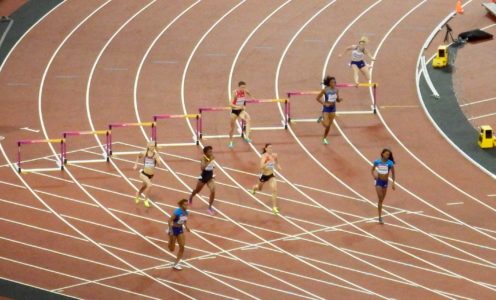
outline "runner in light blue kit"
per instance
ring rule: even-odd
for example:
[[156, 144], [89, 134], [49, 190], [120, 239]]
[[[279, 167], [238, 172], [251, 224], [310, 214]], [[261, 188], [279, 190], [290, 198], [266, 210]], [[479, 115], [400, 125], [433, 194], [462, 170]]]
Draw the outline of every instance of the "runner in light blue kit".
[[392, 173], [392, 189], [395, 190], [395, 171], [394, 166], [395, 162], [391, 150], [387, 149], [383, 149], [381, 153], [381, 158], [374, 161], [372, 166], [371, 173], [375, 181], [375, 185], [378, 198], [378, 220], [380, 224], [384, 224], [382, 216], [382, 205], [387, 192], [389, 174]]
[[166, 231], [169, 236], [169, 241], [168, 246], [170, 251], [173, 252], [175, 248], [176, 239], [179, 245], [179, 250], [175, 261], [172, 267], [177, 270], [183, 270], [179, 263], [183, 255], [185, 246], [185, 237], [183, 227], [189, 232], [191, 231], [187, 225], [188, 213], [187, 209], [188, 205], [188, 200], [183, 199], [178, 202], [179, 207], [175, 209], [168, 221], [168, 227]]

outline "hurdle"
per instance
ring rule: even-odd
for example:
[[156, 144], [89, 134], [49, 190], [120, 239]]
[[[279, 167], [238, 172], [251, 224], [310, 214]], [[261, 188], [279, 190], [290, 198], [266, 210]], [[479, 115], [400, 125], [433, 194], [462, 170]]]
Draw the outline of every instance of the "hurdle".
[[[199, 116], [200, 114], [198, 129], [197, 135], [198, 139], [202, 139], [221, 138], [227, 138], [230, 136], [226, 134], [222, 135], [205, 135], [203, 132], [203, 123], [204, 117], [203, 113], [208, 112], [230, 111], [231, 107], [229, 106], [225, 106], [227, 107], [200, 107], [199, 110]], [[243, 135], [241, 134], [235, 134], [234, 137], [240, 137]]]
[[190, 119], [196, 119], [196, 131], [193, 137], [193, 142], [166, 143], [157, 144], [157, 146], [163, 147], [182, 146], [199, 145], [199, 134], [201, 118], [201, 114], [162, 114], [158, 115], [154, 115], [153, 118], [155, 125], [152, 129], [152, 140], [158, 141], [157, 135], [158, 125], [158, 120], [163, 120], [183, 118]]
[[[273, 103], [284, 103], [284, 116], [282, 122], [281, 120], [282, 125], [276, 126], [260, 127], [256, 127], [252, 126], [250, 130], [270, 130], [287, 129], [287, 128], [289, 121], [289, 114], [290, 104], [288, 99], [248, 99], [250, 100], [246, 100], [246, 104], [252, 104]], [[242, 121], [243, 130], [244, 132], [245, 126], [244, 121], [243, 123]]]
[[[257, 127], [251, 127], [251, 130], [270, 130], [287, 129], [288, 124], [290, 119], [289, 111], [290, 107], [288, 99], [250, 99], [245, 101], [245, 105], [253, 104], [274, 103], [284, 103], [284, 119], [281, 121], [282, 125], [275, 126]], [[228, 106], [226, 107], [203, 107], [199, 108], [200, 119], [199, 125], [198, 132], [197, 136], [201, 139], [218, 138], [228, 138], [230, 135], [205, 135], [203, 131], [203, 119], [204, 121], [203, 113], [207, 112], [230, 111], [232, 108]], [[232, 136], [237, 137], [244, 137], [245, 126], [244, 122], [241, 122], [241, 133], [235, 134]]]
[[[64, 165], [68, 164], [75, 164], [101, 162], [109, 162], [110, 140], [110, 130], [98, 130], [96, 131], [69, 131], [63, 132], [63, 138], [65, 142], [63, 147], [62, 154]], [[100, 159], [76, 160], [68, 161], [67, 155], [67, 151], [68, 137], [82, 136], [83, 135], [106, 135], [105, 151], [103, 154], [104, 158]]]
[[144, 151], [123, 151], [119, 152], [113, 151], [113, 129], [117, 128], [138, 127], [150, 127], [151, 129], [151, 137], [153, 141], [154, 139], [154, 131], [155, 123], [153, 122], [142, 122], [138, 123], [113, 123], [108, 125], [109, 136], [108, 139], [108, 156], [110, 157], [116, 155], [123, 155], [138, 154]]
[[[64, 147], [64, 139], [41, 139], [37, 140], [19, 140], [17, 143], [18, 147], [17, 164], [19, 173], [39, 172], [50, 171], [55, 171], [64, 170], [64, 165], [63, 163], [64, 159], [63, 155]], [[51, 168], [40, 168], [22, 169], [21, 166], [22, 159], [21, 156], [21, 146], [23, 145], [36, 144], [40, 143], [60, 143], [59, 166]]]
[[[337, 115], [360, 114], [376, 114], [377, 110], [377, 91], [378, 83], [361, 83], [357, 85], [352, 83], [339, 83], [335, 86], [340, 88], [363, 87], [367, 87], [372, 88], [372, 104], [370, 110], [354, 111], [337, 111], [336, 113]], [[289, 100], [291, 97], [309, 95], [317, 95], [322, 91], [290, 91], [286, 93]], [[291, 106], [288, 101], [288, 106], [287, 110], [288, 116], [288, 123], [305, 122], [315, 122], [315, 118], [310, 118], [312, 119], [306, 118], [296, 119], [291, 117]]]

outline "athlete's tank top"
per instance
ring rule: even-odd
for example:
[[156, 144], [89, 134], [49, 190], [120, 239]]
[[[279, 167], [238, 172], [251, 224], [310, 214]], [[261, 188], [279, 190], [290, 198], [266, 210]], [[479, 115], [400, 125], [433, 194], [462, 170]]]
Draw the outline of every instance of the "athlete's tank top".
[[246, 97], [246, 92], [243, 90], [239, 89], [235, 91], [235, 96], [233, 100], [232, 104], [239, 106], [243, 106], [245, 105]]
[[148, 168], [153, 169], [155, 166], [156, 161], [155, 160], [154, 156], [150, 157], [148, 155], [148, 150], [145, 154], [144, 161], [144, 168]]
[[363, 60], [364, 56], [364, 50], [360, 49], [360, 48], [358, 45], [352, 52], [352, 61], [359, 61]]
[[336, 101], [338, 97], [336, 89], [332, 89], [329, 87], [325, 87], [324, 101], [326, 102], [330, 102], [335, 104]]
[[204, 171], [211, 172], [213, 172], [215, 166], [214, 162], [207, 159], [207, 160], [209, 163], [205, 166]]

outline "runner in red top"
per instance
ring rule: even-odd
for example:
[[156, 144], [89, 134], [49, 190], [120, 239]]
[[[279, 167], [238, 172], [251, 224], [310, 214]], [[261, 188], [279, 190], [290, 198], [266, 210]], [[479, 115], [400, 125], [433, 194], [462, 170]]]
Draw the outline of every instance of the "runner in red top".
[[245, 110], [245, 101], [252, 97], [250, 93], [246, 88], [246, 84], [243, 80], [238, 83], [238, 88], [233, 91], [232, 96], [232, 100], [230, 105], [232, 110], [231, 111], [231, 119], [229, 137], [229, 148], [234, 148], [233, 136], [236, 120], [240, 119], [245, 121], [246, 127], [244, 134], [244, 138], [246, 142], [251, 142], [250, 136], [251, 120], [250, 116]]

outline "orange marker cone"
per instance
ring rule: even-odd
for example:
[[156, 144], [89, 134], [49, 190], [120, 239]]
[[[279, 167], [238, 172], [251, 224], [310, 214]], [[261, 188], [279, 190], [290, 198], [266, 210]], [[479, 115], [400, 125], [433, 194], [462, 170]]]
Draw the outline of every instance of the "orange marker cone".
[[462, 5], [461, 0], [458, 0], [456, 4], [456, 9], [455, 9], [457, 14], [463, 14], [464, 10], [463, 12], [463, 8]]

